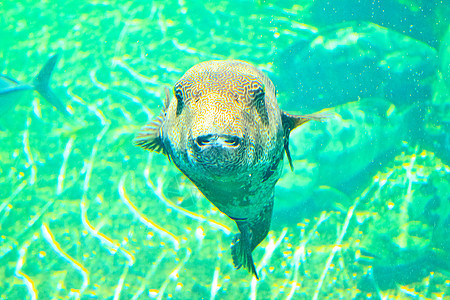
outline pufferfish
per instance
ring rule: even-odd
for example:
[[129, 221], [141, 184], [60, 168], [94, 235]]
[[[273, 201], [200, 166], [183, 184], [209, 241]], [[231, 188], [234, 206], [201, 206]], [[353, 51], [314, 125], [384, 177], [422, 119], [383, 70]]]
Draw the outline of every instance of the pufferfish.
[[311, 120], [321, 120], [327, 117], [327, 113], [318, 113], [310, 115], [292, 115], [280, 110], [276, 98], [276, 90], [274, 84], [265, 74], [249, 63], [237, 60], [214, 60], [200, 63], [189, 69], [174, 85], [173, 94], [167, 88], [164, 107], [160, 115], [141, 129], [133, 142], [140, 147], [166, 155], [192, 182], [207, 199], [236, 223], [240, 233], [236, 234], [232, 242], [231, 250], [234, 266], [238, 269], [242, 266], [259, 279], [252, 256], [252, 252], [268, 234], [271, 222], [274, 198], [274, 186], [282, 174], [284, 152], [292, 169], [292, 161], [289, 151], [289, 135], [293, 129]]

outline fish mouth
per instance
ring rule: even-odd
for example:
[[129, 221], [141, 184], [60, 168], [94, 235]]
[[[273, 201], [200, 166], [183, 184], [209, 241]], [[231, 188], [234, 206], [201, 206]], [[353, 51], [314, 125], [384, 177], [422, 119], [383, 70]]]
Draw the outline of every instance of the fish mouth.
[[210, 175], [224, 179], [229, 176], [232, 176], [238, 173], [242, 166], [243, 162], [244, 142], [243, 138], [234, 135], [218, 134], [205, 134], [192, 139], [193, 158], [193, 162]]
[[239, 147], [242, 143], [242, 138], [234, 135], [218, 134], [208, 134], [199, 136], [194, 139], [194, 150], [199, 152], [213, 148], [217, 148], [230, 149]]

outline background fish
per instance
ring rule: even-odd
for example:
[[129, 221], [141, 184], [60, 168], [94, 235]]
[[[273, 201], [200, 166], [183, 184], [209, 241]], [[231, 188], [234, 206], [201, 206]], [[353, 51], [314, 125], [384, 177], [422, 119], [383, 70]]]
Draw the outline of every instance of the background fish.
[[236, 222], [240, 232], [233, 239], [232, 252], [233, 262], [236, 268], [243, 266], [258, 278], [251, 253], [266, 236], [270, 227], [273, 207], [274, 187], [282, 172], [285, 151], [292, 169], [292, 163], [289, 151], [289, 134], [295, 128], [312, 119], [321, 120], [326, 114], [304, 115], [295, 116], [283, 112], [278, 106], [275, 87], [269, 78], [252, 65], [246, 62], [236, 60], [216, 61], [202, 62], [188, 70], [175, 85], [172, 98], [166, 91], [165, 106], [160, 116], [154, 121], [144, 127], [135, 140], [136, 145], [167, 155], [176, 165], [216, 207]]
[[50, 58], [42, 68], [31, 84], [23, 84], [15, 79], [5, 75], [0, 75], [0, 116], [4, 114], [14, 107], [19, 101], [24, 91], [35, 90], [48, 102], [52, 105], [59, 111], [65, 115], [70, 115], [62, 101], [56, 96], [49, 86], [49, 81], [58, 59], [58, 54], [55, 54]]

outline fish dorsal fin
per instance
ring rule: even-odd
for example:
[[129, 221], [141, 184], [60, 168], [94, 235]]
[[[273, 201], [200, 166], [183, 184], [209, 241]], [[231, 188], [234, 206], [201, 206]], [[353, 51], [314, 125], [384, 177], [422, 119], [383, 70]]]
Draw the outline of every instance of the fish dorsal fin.
[[166, 87], [165, 92], [164, 107], [161, 113], [154, 120], [142, 127], [140, 131], [137, 135], [133, 141], [135, 145], [151, 151], [153, 151], [167, 155], [167, 152], [164, 147], [161, 136], [162, 124], [163, 124], [170, 101], [170, 90]]
[[291, 169], [293, 172], [293, 165], [292, 160], [289, 149], [289, 140], [290, 132], [299, 126], [311, 120], [321, 121], [332, 116], [332, 113], [322, 112], [312, 114], [302, 115], [292, 115], [283, 111], [282, 110], [281, 116], [284, 133], [284, 146], [286, 154]]

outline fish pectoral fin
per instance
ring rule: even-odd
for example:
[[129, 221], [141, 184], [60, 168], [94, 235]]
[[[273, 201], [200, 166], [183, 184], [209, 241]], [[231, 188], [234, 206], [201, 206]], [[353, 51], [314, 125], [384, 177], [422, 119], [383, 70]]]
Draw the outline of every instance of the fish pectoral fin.
[[244, 231], [243, 233], [239, 233], [234, 236], [231, 247], [233, 263], [236, 269], [240, 269], [242, 266], [255, 276], [259, 280], [253, 260], [251, 252], [252, 252], [251, 245], [251, 237], [248, 238], [249, 232]]
[[333, 117], [337, 115], [336, 114], [332, 112], [330, 112], [326, 110], [323, 110], [312, 114], [300, 115], [293, 115], [283, 111], [281, 113], [282, 124], [285, 131], [288, 130], [289, 132], [301, 125], [311, 120], [317, 121], [321, 121], [321, 122], [325, 120]]
[[154, 120], [148, 124], [142, 127], [140, 131], [137, 135], [133, 141], [135, 145], [151, 151], [153, 151], [167, 155], [167, 153], [164, 147], [161, 137], [161, 129], [163, 121], [164, 121], [165, 111], [162, 111], [160, 115]]
[[284, 146], [286, 154], [291, 169], [293, 172], [293, 165], [292, 160], [289, 149], [289, 140], [290, 132], [301, 125], [311, 120], [319, 121], [323, 121], [328, 118], [332, 118], [335, 114], [324, 111], [319, 112], [311, 114], [303, 115], [292, 115], [283, 111], [281, 113], [282, 124], [284, 133]]

